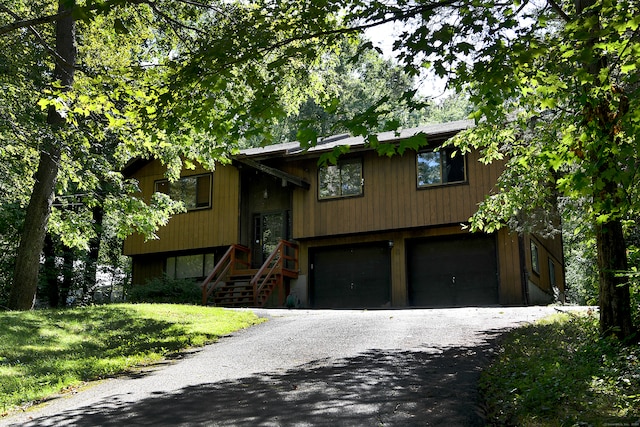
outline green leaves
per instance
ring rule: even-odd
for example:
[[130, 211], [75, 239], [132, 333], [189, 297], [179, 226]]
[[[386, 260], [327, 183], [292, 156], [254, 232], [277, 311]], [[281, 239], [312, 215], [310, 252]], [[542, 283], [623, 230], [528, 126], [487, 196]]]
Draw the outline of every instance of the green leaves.
[[[507, 170], [501, 178], [497, 194], [490, 197], [481, 206], [474, 223], [480, 228], [493, 229], [501, 222], [526, 220], [525, 210], [535, 216], [535, 209], [548, 207], [555, 199], [554, 192], [561, 197], [590, 199], [590, 217], [597, 221], [618, 218], [639, 208], [634, 168], [626, 166], [639, 162], [637, 138], [639, 123], [634, 108], [638, 108], [637, 86], [640, 57], [638, 26], [639, 5], [626, 1], [604, 3], [577, 17], [564, 10], [563, 22], [550, 10], [531, 7], [525, 10], [489, 2], [468, 2], [463, 7], [438, 10], [456, 17], [444, 22], [435, 15], [429, 17], [429, 21], [396, 45], [404, 51], [401, 60], [407, 62], [412, 58], [427, 56], [438, 74], [451, 76], [452, 87], [469, 89], [477, 110], [471, 115], [479, 127], [456, 137], [455, 144], [464, 149], [480, 149], [483, 162], [506, 161]], [[550, 189], [538, 196], [519, 185], [523, 180], [536, 187]], [[452, 53], [464, 53], [468, 59], [464, 62], [452, 57]]]
[[418, 151], [422, 148], [425, 147], [428, 143], [426, 136], [422, 134], [417, 134], [407, 138], [403, 139], [399, 142], [397, 150], [398, 154], [403, 155], [407, 149], [408, 150]]
[[118, 212], [118, 216], [114, 218], [114, 225], [116, 229], [116, 234], [119, 238], [123, 239], [133, 233], [139, 233], [144, 236], [146, 240], [157, 239], [156, 231], [159, 227], [166, 224], [171, 216], [185, 211], [183, 204], [179, 202], [172, 201], [169, 196], [159, 193], [155, 193], [149, 203], [134, 196], [109, 198], [105, 204], [105, 209], [111, 212]]
[[[490, 230], [507, 223], [522, 225], [526, 213], [540, 219], [537, 211], [559, 197], [588, 199], [591, 218], [624, 216], [639, 209], [635, 164], [639, 162], [640, 100], [638, 89], [640, 11], [637, 2], [629, 0], [603, 2], [579, 15], [567, 4], [560, 10], [528, 3], [473, 0], [451, 3], [307, 1], [211, 2], [159, 2], [139, 4], [123, 0], [89, 1], [73, 9], [78, 22], [80, 70], [74, 90], [63, 93], [47, 80], [55, 61], [32, 33], [18, 31], [0, 39], [0, 87], [0, 138], [33, 151], [44, 137], [44, 111], [51, 107], [65, 115], [71, 127], [58, 137], [67, 155], [60, 190], [100, 181], [85, 170], [80, 159], [105, 159], [97, 176], [107, 177], [107, 163], [114, 171], [131, 157], [157, 157], [176, 175], [187, 162], [198, 161], [210, 165], [223, 160], [240, 144], [296, 139], [304, 146], [314, 145], [319, 137], [347, 131], [368, 138], [368, 143], [384, 156], [418, 149], [426, 142], [418, 136], [393, 144], [381, 144], [370, 134], [416, 123], [427, 102], [412, 84], [428, 66], [431, 73], [449, 78], [448, 87], [467, 92], [476, 108], [471, 116], [480, 126], [459, 136], [455, 142], [462, 151], [480, 150], [483, 162], [503, 161], [508, 168], [494, 194], [485, 201], [475, 223]], [[394, 43], [397, 64], [381, 59], [369, 43], [341, 43], [365, 25], [392, 18], [408, 24]], [[55, 14], [55, 2], [46, 2], [40, 9], [20, 1], [15, 8], [24, 17]], [[276, 126], [284, 117], [298, 113], [298, 123]], [[344, 150], [338, 147], [322, 159], [333, 162]], [[54, 40], [49, 27], [40, 27], [43, 39]], [[446, 121], [453, 116], [443, 112], [436, 119]], [[4, 14], [0, 26], [14, 22]], [[157, 202], [159, 211], [172, 211], [169, 207]]]
[[329, 164], [336, 165], [340, 156], [342, 156], [350, 151], [350, 147], [345, 145], [339, 145], [335, 147], [330, 151], [322, 153], [318, 161], [318, 165], [323, 166]]

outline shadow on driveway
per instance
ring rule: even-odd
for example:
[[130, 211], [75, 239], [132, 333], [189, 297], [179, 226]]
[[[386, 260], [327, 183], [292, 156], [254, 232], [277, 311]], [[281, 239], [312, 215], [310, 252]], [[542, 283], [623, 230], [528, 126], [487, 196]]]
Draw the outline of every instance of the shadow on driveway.
[[477, 382], [481, 371], [491, 360], [499, 338], [503, 331], [493, 331], [486, 335], [480, 345], [442, 349], [426, 348], [413, 351], [373, 350], [354, 357], [336, 360], [318, 360], [281, 373], [260, 374], [237, 380], [205, 384], [185, 388], [176, 392], [159, 394], [133, 403], [121, 401], [117, 398], [103, 401], [94, 406], [61, 413], [45, 419], [34, 419], [26, 426], [47, 425], [107, 426], [151, 425], [156, 426], [205, 425], [236, 426], [419, 426], [435, 425], [458, 426], [480, 426], [484, 424], [481, 410], [478, 406]]

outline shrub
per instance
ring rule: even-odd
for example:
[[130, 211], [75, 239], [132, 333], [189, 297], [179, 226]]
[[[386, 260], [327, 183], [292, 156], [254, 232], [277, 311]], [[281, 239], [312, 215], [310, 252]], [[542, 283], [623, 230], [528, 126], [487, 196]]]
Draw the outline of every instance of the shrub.
[[197, 283], [191, 279], [172, 279], [165, 276], [164, 277], [151, 279], [144, 285], [134, 286], [129, 289], [128, 296], [128, 301], [133, 302], [162, 303], [199, 304], [202, 297], [201, 290]]
[[571, 426], [634, 425], [640, 414], [640, 348], [636, 345], [625, 345], [612, 338], [600, 337], [597, 315], [585, 315], [567, 314], [553, 317], [512, 331], [503, 341], [496, 360], [482, 375], [479, 386], [482, 394], [489, 426]]

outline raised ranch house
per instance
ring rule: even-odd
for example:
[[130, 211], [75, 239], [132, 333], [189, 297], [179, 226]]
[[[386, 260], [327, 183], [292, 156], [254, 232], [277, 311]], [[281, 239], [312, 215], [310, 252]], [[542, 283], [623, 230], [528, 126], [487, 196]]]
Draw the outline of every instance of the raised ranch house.
[[[203, 285], [203, 303], [234, 306], [292, 306], [328, 308], [468, 306], [489, 305], [520, 305], [546, 303], [564, 296], [564, 274], [561, 238], [544, 239], [531, 235], [519, 235], [504, 229], [492, 234], [469, 233], [463, 227], [485, 196], [491, 193], [502, 168], [499, 164], [485, 165], [479, 162], [477, 153], [451, 156], [451, 149], [433, 150], [456, 133], [473, 125], [468, 120], [401, 131], [400, 137], [393, 132], [378, 134], [380, 142], [392, 144], [421, 132], [428, 141], [430, 147], [420, 151], [406, 151], [403, 156], [383, 157], [365, 146], [362, 138], [336, 137], [325, 139], [306, 152], [296, 142], [244, 150], [230, 165], [218, 166], [214, 172], [202, 169], [185, 171], [180, 180], [168, 183], [159, 160], [135, 160], [124, 172], [139, 181], [143, 196], [149, 198], [155, 190], [185, 201], [188, 212], [174, 216], [158, 233], [159, 239], [145, 242], [141, 236], [133, 235], [124, 242], [124, 253], [132, 258], [134, 285], [143, 285], [148, 279], [164, 275], [175, 278], [193, 278]], [[350, 153], [341, 157], [337, 165], [318, 166], [319, 156], [337, 145], [350, 145]]]

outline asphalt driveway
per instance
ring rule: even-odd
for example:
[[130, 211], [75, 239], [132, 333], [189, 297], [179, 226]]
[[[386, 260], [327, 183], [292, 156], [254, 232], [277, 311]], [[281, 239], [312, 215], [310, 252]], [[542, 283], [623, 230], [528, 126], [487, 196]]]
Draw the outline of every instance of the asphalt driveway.
[[0, 425], [41, 426], [185, 426], [198, 425], [221, 426], [476, 426], [483, 425], [482, 409], [478, 407], [476, 383], [482, 369], [492, 358], [498, 338], [508, 329], [555, 312], [552, 307], [530, 307], [526, 308], [470, 308], [419, 310], [340, 311], [258, 310], [259, 314], [271, 318], [268, 322], [224, 338], [217, 343], [163, 364], [127, 377], [107, 380], [52, 400], [32, 410], [0, 419]]

